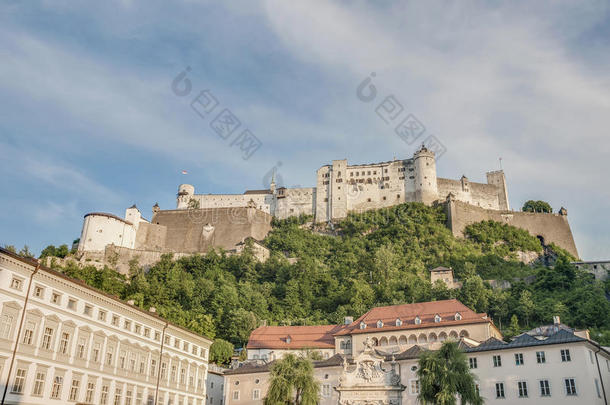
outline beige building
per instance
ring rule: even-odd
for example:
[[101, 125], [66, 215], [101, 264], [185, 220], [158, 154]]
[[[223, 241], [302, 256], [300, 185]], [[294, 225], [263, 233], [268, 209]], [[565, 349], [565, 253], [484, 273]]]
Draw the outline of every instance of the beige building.
[[[517, 337], [509, 343], [505, 342], [491, 321], [481, 322], [456, 300], [375, 308], [352, 323], [338, 326], [339, 331], [334, 333], [336, 354], [325, 360], [314, 362], [314, 376], [320, 385], [320, 404], [363, 405], [373, 403], [396, 405], [419, 404], [418, 358], [422, 351], [438, 349], [441, 339], [455, 339], [466, 353], [471, 370], [477, 378], [477, 388], [487, 403], [510, 404], [606, 404], [607, 391], [610, 386], [610, 352], [589, 339], [587, 331], [576, 331], [560, 323], [557, 317], [554, 324], [537, 328]], [[269, 387], [269, 373], [273, 363], [257, 360], [224, 373], [225, 382], [225, 405], [261, 405]], [[254, 339], [259, 345], [266, 340], [264, 334], [281, 335], [289, 332], [291, 337], [296, 337], [298, 329], [273, 330], [268, 328], [257, 331]], [[404, 329], [383, 321], [397, 319], [407, 321]], [[409, 314], [423, 314], [417, 316], [423, 322], [409, 325]], [[462, 320], [450, 319], [450, 314], [462, 314]], [[314, 337], [311, 333], [301, 341], [311, 341]], [[400, 344], [402, 333], [406, 338], [406, 344]], [[409, 342], [411, 331], [414, 338]], [[319, 336], [328, 336], [327, 331]]]
[[155, 314], [154, 307], [147, 311], [117, 299], [50, 269], [40, 266], [36, 260], [25, 259], [0, 248], [0, 384], [4, 390], [5, 404], [34, 404], [65, 403], [137, 405], [149, 404], [199, 405], [204, 403], [210, 340], [166, 321]]

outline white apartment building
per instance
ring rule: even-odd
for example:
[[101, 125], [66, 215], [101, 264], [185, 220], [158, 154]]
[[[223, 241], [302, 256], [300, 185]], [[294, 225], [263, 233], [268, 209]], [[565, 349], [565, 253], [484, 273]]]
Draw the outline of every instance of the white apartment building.
[[68, 404], [72, 403], [110, 405], [202, 405], [205, 401], [209, 346], [213, 343], [209, 339], [172, 324], [156, 315], [154, 309], [146, 311], [117, 299], [53, 270], [40, 266], [36, 260], [26, 259], [0, 248], [0, 391], [4, 404]]
[[224, 405], [224, 377], [223, 373], [228, 370], [211, 363], [209, 366], [207, 378], [206, 383], [206, 405]]

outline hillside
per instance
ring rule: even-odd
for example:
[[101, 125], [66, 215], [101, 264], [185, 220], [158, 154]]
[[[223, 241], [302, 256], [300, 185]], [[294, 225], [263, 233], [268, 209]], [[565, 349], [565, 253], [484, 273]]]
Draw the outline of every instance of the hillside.
[[[239, 346], [246, 342], [251, 330], [265, 320], [269, 324], [312, 324], [341, 322], [344, 316], [359, 316], [373, 306], [451, 298], [456, 297], [476, 311], [489, 313], [508, 336], [528, 326], [552, 322], [552, 315], [560, 315], [564, 323], [580, 328], [589, 327], [606, 334], [597, 338], [604, 340], [610, 338], [610, 304], [606, 298], [610, 285], [595, 281], [569, 264], [569, 255], [555, 247], [558, 259], [553, 269], [540, 265], [528, 266], [516, 260], [518, 252], [542, 252], [538, 239], [519, 229], [490, 221], [468, 226], [465, 239], [456, 239], [445, 226], [446, 216], [440, 207], [429, 207], [419, 203], [408, 203], [359, 215], [353, 215], [333, 226], [312, 229], [307, 217], [273, 222], [273, 229], [264, 242], [271, 251], [271, 259], [259, 264], [248, 250], [239, 256], [227, 256], [220, 252], [174, 260], [168, 255], [146, 272], [133, 263], [129, 280], [109, 269], [99, 270], [68, 265], [63, 271], [105, 291], [133, 300], [143, 308], [154, 306], [162, 316], [201, 333], [226, 339]], [[462, 290], [449, 290], [441, 283], [433, 285], [429, 282], [429, 269], [440, 265], [452, 267], [463, 285]], [[534, 283], [514, 282], [508, 290], [492, 289], [484, 280], [511, 280], [535, 275]]]

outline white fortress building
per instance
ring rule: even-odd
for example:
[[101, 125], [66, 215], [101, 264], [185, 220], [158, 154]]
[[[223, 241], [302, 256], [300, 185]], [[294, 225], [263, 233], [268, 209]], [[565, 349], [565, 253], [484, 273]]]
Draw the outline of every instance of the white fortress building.
[[464, 175], [459, 181], [437, 177], [434, 153], [423, 146], [409, 159], [358, 165], [348, 165], [347, 160], [334, 160], [332, 164], [323, 166], [316, 171], [316, 187], [304, 188], [277, 188], [274, 179], [267, 190], [249, 190], [242, 194], [195, 194], [195, 187], [189, 184], [183, 184], [178, 187], [177, 209], [187, 209], [194, 206], [204, 208], [245, 207], [252, 201], [258, 209], [280, 219], [305, 214], [314, 216], [316, 222], [325, 222], [333, 219], [344, 218], [348, 212], [360, 212], [372, 209], [388, 207], [407, 202], [421, 202], [429, 205], [437, 201], [444, 202], [450, 194], [456, 200], [486, 209], [495, 210], [509, 210], [507, 186], [503, 171], [487, 172], [487, 184], [471, 182]]
[[38, 404], [134, 404], [145, 405], [164, 404], [201, 405], [205, 403], [210, 340], [160, 318], [152, 307], [147, 311], [137, 307], [131, 302], [124, 302], [53, 270], [41, 266], [36, 260], [26, 259], [0, 248], [0, 393], [3, 404], [33, 405]]

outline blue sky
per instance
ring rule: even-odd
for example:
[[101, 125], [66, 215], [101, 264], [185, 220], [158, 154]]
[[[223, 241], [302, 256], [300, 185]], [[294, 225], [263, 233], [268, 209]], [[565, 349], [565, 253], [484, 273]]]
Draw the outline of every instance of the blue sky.
[[[135, 202], [147, 218], [155, 201], [164, 209], [174, 208], [178, 183], [192, 183], [199, 193], [243, 192], [245, 188], [262, 188], [270, 170], [276, 165], [285, 185], [314, 186], [316, 168], [337, 158], [362, 163], [412, 156], [416, 145], [407, 145], [375, 113], [375, 103], [364, 103], [356, 97], [356, 88], [372, 71], [379, 98], [392, 95], [448, 148], [437, 164], [439, 177], [459, 178], [463, 173], [473, 181], [484, 181], [486, 171], [498, 168], [500, 156], [507, 177], [511, 206], [518, 209], [526, 199], [544, 199], [557, 209], [565, 205], [580, 254], [585, 259], [610, 259], [610, 136], [610, 4], [606, 1], [565, 1], [513, 2], [510, 6], [478, 1], [409, 2], [283, 1], [128, 1], [80, 2], [59, 0], [22, 2], [8, 0], [0, 4], [0, 236], [0, 244], [28, 245], [37, 253], [48, 244], [69, 243], [79, 236], [85, 212], [102, 211], [123, 215], [124, 209]], [[211, 117], [201, 118], [190, 107], [191, 100], [202, 90], [210, 90], [222, 108], [228, 108], [263, 144], [249, 160], [210, 128]], [[193, 93], [180, 98], [172, 92], [171, 82], [188, 65]]]

